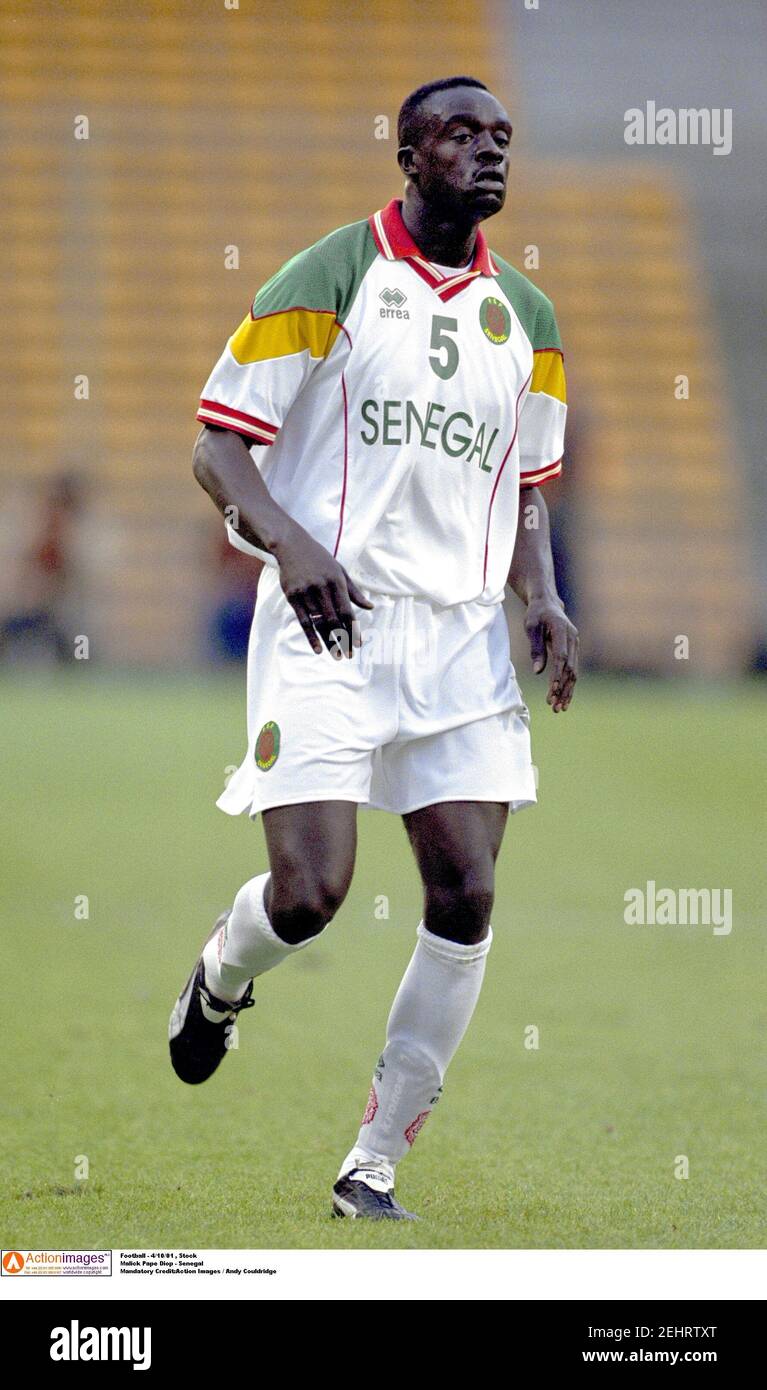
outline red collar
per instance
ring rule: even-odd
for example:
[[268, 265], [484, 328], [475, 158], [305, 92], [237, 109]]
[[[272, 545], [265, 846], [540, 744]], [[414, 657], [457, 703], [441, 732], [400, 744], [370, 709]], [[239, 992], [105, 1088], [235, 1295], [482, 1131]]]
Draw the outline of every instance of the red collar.
[[495, 277], [500, 273], [491, 255], [481, 226], [477, 230], [474, 259], [471, 266], [457, 271], [454, 276], [445, 276], [434, 268], [416, 245], [405, 224], [401, 212], [401, 200], [393, 198], [384, 208], [373, 214], [368, 219], [378, 250], [387, 260], [406, 259], [412, 267], [435, 291], [441, 299], [447, 300], [464, 288], [480, 275]]

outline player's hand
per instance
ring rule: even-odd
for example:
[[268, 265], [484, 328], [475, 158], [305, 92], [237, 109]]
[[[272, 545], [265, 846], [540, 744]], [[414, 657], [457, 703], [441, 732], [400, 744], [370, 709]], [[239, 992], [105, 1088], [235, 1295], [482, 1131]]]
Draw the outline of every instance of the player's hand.
[[281, 587], [293, 609], [312, 649], [320, 655], [323, 643], [336, 659], [352, 658], [354, 648], [361, 647], [361, 635], [351, 605], [370, 610], [375, 606], [364, 596], [344, 569], [325, 548], [298, 527], [296, 534], [281, 546], [277, 554]]
[[528, 606], [525, 622], [525, 628], [529, 640], [534, 673], [538, 674], [546, 668], [547, 662], [551, 659], [549, 688], [546, 700], [555, 713], [566, 710], [571, 702], [577, 677], [579, 638], [575, 626], [571, 623], [558, 599], [541, 599], [532, 601]]

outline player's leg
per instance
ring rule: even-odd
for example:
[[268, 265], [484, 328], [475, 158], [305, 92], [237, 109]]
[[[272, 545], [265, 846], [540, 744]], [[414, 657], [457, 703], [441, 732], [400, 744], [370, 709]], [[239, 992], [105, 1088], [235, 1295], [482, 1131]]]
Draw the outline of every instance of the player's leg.
[[345, 801], [322, 801], [271, 808], [263, 813], [270, 869], [245, 883], [235, 897], [233, 907], [218, 920], [171, 1015], [169, 1034], [172, 1065], [181, 1079], [193, 1084], [206, 1080], [217, 1067], [227, 1051], [228, 1031], [238, 1012], [251, 1005], [252, 979], [269, 971], [312, 941], [328, 924], [346, 896], [352, 876], [356, 846], [356, 803]]
[[316, 936], [332, 918], [346, 897], [352, 878], [356, 849], [357, 825], [357, 804], [349, 801], [326, 801], [293, 806], [274, 807], [262, 813], [270, 867], [270, 877], [265, 892], [265, 903], [270, 920], [278, 937], [290, 944], [299, 944]]
[[275, 807], [262, 812], [270, 870], [245, 883], [237, 894], [226, 924], [204, 953], [209, 986], [224, 999], [237, 999], [251, 979], [266, 972], [316, 937], [330, 921], [345, 898], [352, 877], [356, 847], [356, 803], [343, 801], [325, 801]]
[[[345, 1160], [334, 1193], [334, 1207], [339, 1214], [357, 1216], [406, 1216], [392, 1197], [395, 1165], [409, 1150], [441, 1094], [445, 1072], [469, 1024], [478, 999], [491, 940], [490, 916], [494, 897], [494, 870], [508, 815], [508, 803], [448, 802], [432, 805], [403, 816], [424, 885], [424, 917], [418, 928], [418, 941], [394, 1001], [388, 1021], [386, 1043], [375, 1072], [357, 1143]], [[387, 1201], [394, 1210], [382, 1209]]]
[[403, 818], [424, 886], [424, 925], [430, 933], [454, 943], [471, 946], [488, 937], [495, 889], [495, 865], [501, 846], [508, 817], [508, 802], [456, 801], [436, 804], [407, 814]]

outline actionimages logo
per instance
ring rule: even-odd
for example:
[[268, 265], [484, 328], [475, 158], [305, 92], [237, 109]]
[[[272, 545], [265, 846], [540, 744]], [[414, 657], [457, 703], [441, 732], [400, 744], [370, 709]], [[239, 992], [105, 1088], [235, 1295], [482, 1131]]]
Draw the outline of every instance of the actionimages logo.
[[69, 1326], [56, 1326], [51, 1331], [50, 1358], [55, 1361], [117, 1361], [132, 1362], [134, 1370], [147, 1370], [151, 1365], [151, 1327], [81, 1327], [78, 1320], [72, 1319]]
[[4, 1277], [57, 1276], [90, 1276], [111, 1275], [111, 1251], [55, 1250], [3, 1250], [0, 1271]]

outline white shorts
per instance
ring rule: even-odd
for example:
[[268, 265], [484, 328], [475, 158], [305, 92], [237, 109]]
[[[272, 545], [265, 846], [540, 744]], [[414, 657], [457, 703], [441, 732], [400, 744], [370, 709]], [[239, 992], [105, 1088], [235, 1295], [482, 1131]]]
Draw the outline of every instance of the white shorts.
[[249, 646], [247, 678], [248, 752], [216, 804], [228, 814], [256, 814], [271, 807], [321, 800], [345, 800], [401, 814], [438, 802], [468, 800], [507, 802], [513, 812], [536, 801], [528, 716], [510, 661], [508, 627], [502, 606], [472, 603], [443, 607], [420, 598], [387, 596], [362, 588], [375, 606], [372, 611], [355, 609], [363, 642], [350, 659], [314, 653], [281, 589], [277, 570], [266, 567], [261, 574]]

